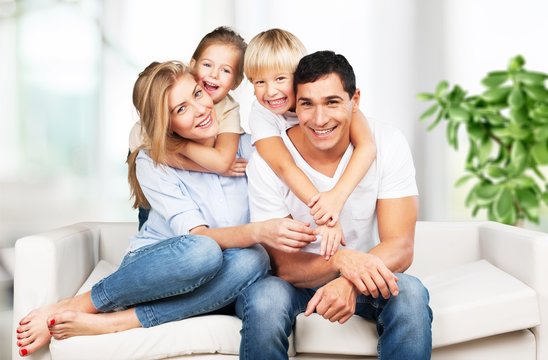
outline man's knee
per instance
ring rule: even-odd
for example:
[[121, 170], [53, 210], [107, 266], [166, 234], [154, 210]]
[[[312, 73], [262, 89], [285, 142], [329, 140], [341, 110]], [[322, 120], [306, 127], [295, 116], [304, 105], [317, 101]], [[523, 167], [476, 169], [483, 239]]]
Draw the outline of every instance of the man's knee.
[[398, 293], [396, 302], [398, 305], [399, 311], [406, 313], [406, 317], [408, 317], [412, 314], [416, 314], [420, 318], [420, 313], [431, 320], [432, 320], [432, 314], [429, 305], [429, 294], [427, 289], [418, 278], [402, 273], [395, 274], [398, 278], [399, 295]]
[[280, 316], [283, 314], [289, 314], [291, 308], [292, 296], [291, 285], [285, 281], [275, 276], [268, 276], [251, 285], [243, 291], [239, 297], [237, 305], [243, 314], [244, 312], [249, 315], [270, 318]]
[[238, 249], [232, 249], [235, 251], [232, 254], [236, 270], [241, 277], [248, 279], [257, 280], [265, 276], [269, 268], [269, 257], [265, 249], [261, 245], [256, 245], [248, 248]]

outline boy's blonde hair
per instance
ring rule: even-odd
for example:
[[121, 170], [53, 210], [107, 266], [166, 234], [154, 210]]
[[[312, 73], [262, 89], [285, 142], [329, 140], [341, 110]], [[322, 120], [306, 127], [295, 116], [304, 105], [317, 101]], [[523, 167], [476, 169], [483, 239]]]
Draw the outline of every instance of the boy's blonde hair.
[[306, 55], [306, 49], [302, 43], [296, 36], [289, 32], [281, 29], [274, 28], [257, 34], [249, 43], [245, 53], [244, 66], [244, 72], [249, 81], [253, 83], [253, 78], [263, 73], [272, 71], [278, 73], [293, 73], [302, 57]]

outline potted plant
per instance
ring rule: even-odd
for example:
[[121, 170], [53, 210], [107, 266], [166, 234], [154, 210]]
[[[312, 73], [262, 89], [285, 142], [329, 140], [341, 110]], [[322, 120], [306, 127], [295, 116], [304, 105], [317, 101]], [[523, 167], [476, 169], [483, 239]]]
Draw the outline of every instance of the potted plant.
[[469, 146], [465, 164], [465, 175], [456, 181], [456, 186], [460, 186], [469, 181], [475, 181], [465, 200], [465, 206], [472, 208], [473, 217], [482, 209], [486, 210], [488, 219], [508, 224], [516, 224], [527, 220], [539, 224], [539, 211], [541, 203], [548, 203], [547, 179], [541, 170], [544, 165], [548, 165], [548, 91], [545, 84], [548, 74], [529, 71], [524, 68], [525, 62], [523, 56], [516, 56], [510, 60], [507, 70], [490, 72], [480, 81], [486, 90], [479, 95], [470, 95], [458, 85], [452, 87], [445, 81], [441, 81], [437, 86], [434, 93], [418, 93], [419, 100], [435, 102], [420, 117], [421, 121], [434, 118], [427, 130], [430, 130], [445, 120], [447, 141], [457, 151], [459, 146], [457, 133], [461, 127], [466, 130]]

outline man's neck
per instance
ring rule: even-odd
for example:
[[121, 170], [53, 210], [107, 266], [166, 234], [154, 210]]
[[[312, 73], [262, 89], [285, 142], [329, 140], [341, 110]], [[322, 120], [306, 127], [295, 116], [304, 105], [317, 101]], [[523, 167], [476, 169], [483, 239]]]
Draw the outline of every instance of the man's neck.
[[306, 137], [299, 125], [297, 125], [287, 130], [288, 137], [304, 160], [315, 170], [325, 175], [330, 177], [334, 176], [340, 162], [350, 143], [350, 140], [344, 142], [340, 142], [337, 146], [326, 151], [314, 147]]

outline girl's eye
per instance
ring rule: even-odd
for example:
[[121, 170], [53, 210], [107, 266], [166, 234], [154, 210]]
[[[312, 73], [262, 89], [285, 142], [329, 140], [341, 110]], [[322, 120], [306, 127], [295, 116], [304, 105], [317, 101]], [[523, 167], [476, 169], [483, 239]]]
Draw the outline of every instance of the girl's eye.
[[202, 66], [207, 67], [211, 67], [211, 65], [207, 63], [203, 63]]
[[264, 81], [260, 80], [256, 81], [253, 83], [256, 85], [263, 85], [264, 83]]
[[276, 80], [280, 82], [285, 80], [287, 78], [283, 76], [281, 76], [276, 79]]
[[230, 69], [223, 69], [223, 73], [224, 72], [228, 74], [232, 74], [231, 73]]

